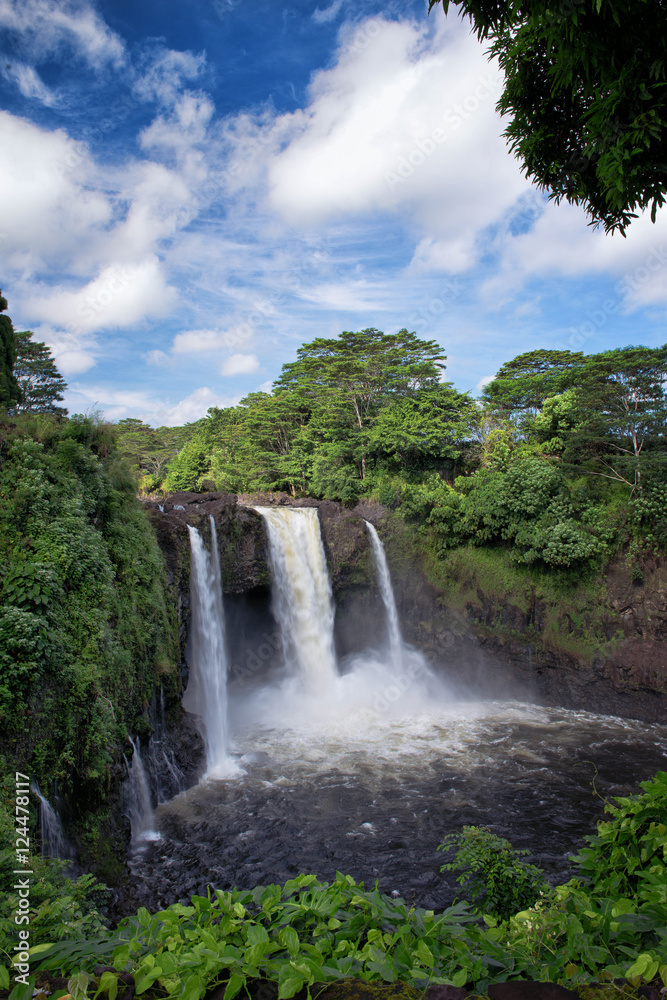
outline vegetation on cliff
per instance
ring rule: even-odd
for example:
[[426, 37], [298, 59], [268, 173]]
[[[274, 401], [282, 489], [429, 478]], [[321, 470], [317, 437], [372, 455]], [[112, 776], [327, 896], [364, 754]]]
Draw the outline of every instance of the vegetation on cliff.
[[135, 497], [135, 482], [116, 454], [113, 429], [94, 416], [66, 418], [46, 413], [3, 418], [0, 428], [0, 750], [15, 769], [30, 774], [50, 797], [56, 784], [60, 795], [68, 802], [90, 855], [99, 856], [95, 827], [108, 808], [110, 792], [117, 793], [128, 732], [138, 733], [147, 725], [141, 718], [161, 682], [176, 684], [177, 635], [163, 563], [152, 529]]
[[620, 544], [631, 541], [643, 548], [667, 544], [667, 452], [667, 348], [630, 347], [587, 356], [575, 351], [537, 350], [507, 362], [477, 402], [441, 380], [445, 359], [435, 345], [403, 330], [394, 335], [367, 330], [330, 340], [318, 339], [300, 348], [297, 362], [286, 364], [271, 393], [253, 393], [235, 407], [210, 410], [207, 417], [182, 430], [187, 442], [171, 461], [163, 463], [165, 490], [216, 489], [230, 491], [281, 490], [351, 503], [366, 495], [379, 500], [427, 535], [440, 555], [461, 545], [501, 549], [510, 561], [579, 577], [582, 572], [600, 570]]

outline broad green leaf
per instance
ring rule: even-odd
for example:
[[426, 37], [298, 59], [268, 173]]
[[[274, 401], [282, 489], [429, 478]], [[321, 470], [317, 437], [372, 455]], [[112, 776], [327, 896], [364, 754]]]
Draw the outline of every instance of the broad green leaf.
[[246, 976], [234, 972], [230, 978], [225, 989], [224, 1000], [232, 1000], [239, 992], [246, 983]]

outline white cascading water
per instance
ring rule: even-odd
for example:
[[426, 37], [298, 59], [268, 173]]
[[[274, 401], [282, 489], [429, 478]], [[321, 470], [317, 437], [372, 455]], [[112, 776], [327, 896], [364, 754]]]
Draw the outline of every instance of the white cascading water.
[[389, 649], [391, 664], [395, 671], [399, 671], [403, 662], [403, 644], [396, 605], [390, 575], [383, 544], [374, 526], [366, 521], [366, 526], [370, 535], [377, 569], [379, 586], [386, 613], [389, 644]]
[[313, 694], [324, 695], [330, 690], [338, 675], [333, 636], [334, 606], [316, 508], [255, 507], [267, 525], [269, 545], [269, 560], [272, 576], [273, 611], [280, 628], [286, 666], [300, 677], [306, 689]]
[[149, 782], [139, 748], [139, 744], [129, 737], [133, 752], [131, 762], [125, 761], [128, 773], [128, 778], [125, 787], [126, 808], [131, 828], [131, 846], [136, 849], [143, 843], [160, 839], [160, 834], [153, 829], [154, 819]]
[[190, 674], [188, 685], [182, 701], [185, 710], [198, 716], [201, 721], [203, 738], [206, 746], [207, 777], [223, 776], [229, 772], [231, 764], [228, 752], [227, 691], [227, 662], [222, 591], [215, 522], [211, 515], [211, 548], [209, 554], [199, 533], [194, 527], [188, 526], [191, 548], [191, 620], [188, 655]]
[[57, 813], [47, 798], [42, 795], [37, 782], [32, 782], [31, 791], [38, 797], [40, 805], [39, 810], [41, 857], [49, 858], [69, 859], [73, 857], [73, 849], [66, 839], [61, 821]]

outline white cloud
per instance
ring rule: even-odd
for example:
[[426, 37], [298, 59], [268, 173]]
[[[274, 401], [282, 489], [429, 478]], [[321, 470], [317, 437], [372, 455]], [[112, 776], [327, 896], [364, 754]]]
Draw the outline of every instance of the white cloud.
[[245, 114], [228, 121], [224, 137], [230, 151], [229, 190], [266, 190], [268, 206], [293, 226], [305, 228], [348, 216], [367, 218], [377, 213], [396, 213], [425, 236], [415, 263], [432, 270], [460, 271], [474, 263], [477, 237], [493, 221], [503, 216], [529, 187], [501, 137], [502, 123], [494, 108], [500, 92], [500, 74], [463, 23], [440, 21], [435, 32], [429, 25], [375, 19], [360, 45], [364, 24], [344, 29], [336, 65], [313, 75], [307, 108], [272, 119], [266, 115], [254, 121]]
[[174, 354], [186, 354], [220, 351], [234, 345], [235, 341], [227, 330], [202, 329], [185, 331], [175, 336], [172, 348]]
[[550, 203], [528, 231], [513, 238], [506, 236], [502, 248], [501, 266], [497, 275], [484, 287], [488, 299], [498, 298], [503, 288], [507, 294], [515, 294], [530, 276], [578, 278], [584, 275], [605, 275], [616, 279], [615, 292], [630, 310], [645, 305], [667, 304], [667, 213], [659, 214], [654, 225], [650, 220], [650, 212], [643, 213], [628, 229], [626, 239], [619, 234], [610, 235], [590, 226], [582, 208], [566, 204]]
[[5, 78], [16, 85], [21, 94], [28, 99], [34, 99], [49, 107], [57, 105], [59, 97], [42, 80], [33, 67], [19, 61], [7, 62], [7, 57], [2, 57], [3, 66], [2, 73]]
[[172, 111], [168, 116], [158, 116], [140, 135], [140, 146], [147, 151], [160, 151], [182, 156], [190, 151], [194, 145], [201, 144], [206, 137], [207, 128], [214, 111], [214, 106], [208, 97], [203, 94], [184, 93], [176, 102]]
[[177, 299], [176, 291], [167, 285], [158, 260], [152, 257], [133, 267], [110, 266], [106, 268], [94, 279], [78, 291], [60, 290], [46, 293], [40, 298], [33, 300], [31, 306], [32, 316], [78, 334], [92, 333], [100, 330], [130, 326], [149, 316], [158, 317], [166, 315]]
[[23, 271], [37, 269], [52, 263], [67, 266], [73, 254], [90, 245], [91, 233], [112, 220], [113, 208], [107, 194], [95, 189], [95, 167], [84, 144], [72, 141], [63, 130], [45, 131], [18, 117], [0, 110], [0, 218], [9, 238], [6, 261]]
[[259, 361], [256, 355], [250, 354], [234, 354], [227, 358], [220, 369], [220, 374], [224, 376], [233, 376], [243, 374], [249, 374], [255, 371], [259, 368]]
[[344, 0], [335, 0], [328, 6], [321, 9], [318, 6], [312, 14], [312, 20], [318, 24], [325, 24], [334, 21], [343, 5]]
[[485, 386], [489, 384], [495, 379], [495, 375], [488, 375], [490, 376], [485, 376], [480, 379], [476, 386], [476, 391], [481, 392]]
[[151, 54], [149, 64], [133, 85], [133, 92], [142, 100], [156, 100], [164, 104], [173, 104], [179, 95], [184, 81], [197, 78], [202, 72], [206, 63], [206, 52], [195, 54], [189, 51], [176, 51], [161, 46]]
[[155, 422], [169, 426], [177, 426], [194, 421], [206, 415], [207, 410], [211, 407], [225, 408], [236, 405], [240, 401], [241, 396], [222, 396], [216, 393], [208, 387], [201, 387], [191, 393], [175, 405], [156, 411]]
[[23, 49], [27, 50], [33, 59], [38, 61], [57, 54], [64, 49], [81, 57], [92, 67], [98, 69], [109, 64], [119, 66], [124, 62], [125, 54], [124, 45], [120, 37], [114, 33], [89, 3], [63, 0], [0, 0], [0, 27], [15, 34]]
[[198, 388], [174, 404], [167, 400], [159, 399], [144, 391], [115, 389], [107, 385], [82, 385], [76, 383], [70, 386], [64, 401], [70, 412], [87, 412], [93, 409], [100, 409], [106, 419], [115, 421], [127, 416], [135, 416], [154, 426], [179, 426], [205, 416], [209, 407], [233, 407], [239, 402], [240, 396], [222, 396], [208, 387]]
[[163, 367], [170, 363], [171, 360], [168, 354], [158, 349], [154, 349], [144, 355], [144, 358], [149, 366]]

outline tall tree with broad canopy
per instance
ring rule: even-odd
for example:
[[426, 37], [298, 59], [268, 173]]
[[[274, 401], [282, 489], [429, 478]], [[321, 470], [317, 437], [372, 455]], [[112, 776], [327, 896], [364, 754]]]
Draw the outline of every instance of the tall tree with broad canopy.
[[31, 331], [24, 331], [15, 334], [16, 356], [14, 371], [21, 393], [21, 400], [14, 408], [14, 412], [49, 413], [66, 414], [67, 410], [54, 404], [63, 400], [67, 384], [57, 368], [50, 351], [45, 343], [33, 341]]
[[592, 474], [623, 483], [634, 493], [642, 494], [647, 472], [664, 474], [667, 464], [667, 345], [657, 348], [631, 346], [586, 356], [578, 375], [579, 384], [573, 391], [578, 418], [566, 441], [563, 457], [576, 465], [581, 465]]
[[[446, 358], [437, 342], [420, 340], [415, 333], [404, 329], [395, 334], [386, 334], [374, 327], [357, 332], [344, 331], [336, 340], [319, 338], [297, 349], [297, 362], [285, 364], [274, 388], [279, 391], [299, 391], [305, 398], [333, 395], [343, 399], [354, 414], [355, 423], [360, 431], [364, 429], [369, 417], [381, 401], [400, 396], [407, 396], [419, 390], [438, 386]], [[366, 457], [364, 453], [361, 457], [362, 480], [366, 473]]]
[[13, 371], [16, 359], [15, 335], [10, 317], [1, 314], [6, 311], [8, 306], [7, 299], [3, 297], [0, 290], [0, 405], [9, 408], [19, 402], [21, 397], [21, 391]]
[[493, 408], [507, 412], [522, 411], [532, 413], [539, 412], [545, 399], [561, 393], [576, 381], [577, 373], [583, 363], [584, 353], [565, 350], [540, 349], [522, 354], [502, 366], [493, 380], [485, 386], [482, 395], [483, 400]]
[[[504, 134], [527, 175], [559, 203], [563, 199], [583, 206], [594, 224], [623, 233], [638, 212], [650, 207], [653, 222], [667, 192], [667, 8], [662, 0], [441, 0], [446, 14], [453, 2], [469, 18], [478, 37], [491, 42], [489, 54], [496, 57], [505, 75], [504, 89], [497, 108], [509, 121]], [[441, 1], [430, 0], [430, 9]]]

